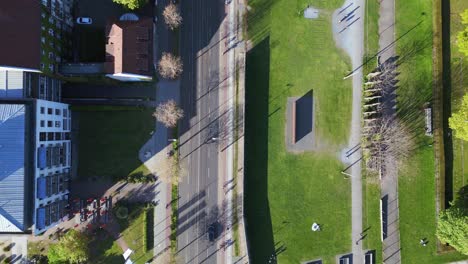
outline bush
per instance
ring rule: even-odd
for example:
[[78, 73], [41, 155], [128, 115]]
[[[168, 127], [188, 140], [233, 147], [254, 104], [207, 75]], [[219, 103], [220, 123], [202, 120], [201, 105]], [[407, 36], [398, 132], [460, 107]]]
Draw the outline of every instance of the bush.
[[144, 213], [145, 233], [144, 231], [145, 238], [144, 236], [145, 246], [146, 250], [152, 250], [154, 246], [154, 228], [153, 230], [154, 224], [154, 208], [155, 207], [151, 206], [149, 208], [145, 209]]
[[155, 181], [156, 180], [154, 176], [155, 175], [149, 174], [146, 175], [140, 172], [138, 173], [134, 173], [127, 176], [127, 181], [131, 183], [150, 183]]

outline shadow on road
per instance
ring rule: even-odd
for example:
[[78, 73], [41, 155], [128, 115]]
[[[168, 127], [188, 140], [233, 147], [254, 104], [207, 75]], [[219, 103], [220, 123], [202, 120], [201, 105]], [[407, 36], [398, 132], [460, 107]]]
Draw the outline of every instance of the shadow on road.
[[[197, 108], [197, 100], [202, 104], [210, 103], [208, 102], [207, 94], [219, 90], [224, 80], [219, 79], [220, 68], [219, 51], [222, 42], [214, 40], [226, 15], [224, 11], [224, 1], [218, 0], [192, 0], [192, 1], [181, 1], [181, 13], [184, 18], [184, 22], [181, 27], [180, 54], [182, 58], [184, 66], [184, 71], [181, 80], [182, 93], [181, 94], [181, 104], [184, 108], [185, 114], [184, 120], [181, 123], [179, 134], [182, 135], [190, 129], [190, 120], [194, 117], [201, 114]], [[211, 45], [212, 42], [217, 44]], [[162, 51], [166, 50], [162, 47]]]

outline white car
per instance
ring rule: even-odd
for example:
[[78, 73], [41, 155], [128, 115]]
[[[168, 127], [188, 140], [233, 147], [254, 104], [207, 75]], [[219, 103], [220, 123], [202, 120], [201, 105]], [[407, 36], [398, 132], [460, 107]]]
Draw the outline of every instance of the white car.
[[80, 24], [92, 24], [92, 19], [88, 17], [78, 17], [76, 20], [77, 23]]

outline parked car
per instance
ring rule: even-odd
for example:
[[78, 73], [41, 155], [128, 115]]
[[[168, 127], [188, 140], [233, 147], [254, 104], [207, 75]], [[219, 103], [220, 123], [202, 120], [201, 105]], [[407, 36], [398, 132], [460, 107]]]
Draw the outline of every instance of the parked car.
[[215, 238], [215, 233], [216, 231], [215, 224], [213, 224], [209, 226], [207, 232], [207, 237], [210, 242], [214, 242]]
[[88, 17], [78, 17], [76, 20], [77, 23], [80, 24], [85, 24], [89, 25], [92, 24], [92, 19]]

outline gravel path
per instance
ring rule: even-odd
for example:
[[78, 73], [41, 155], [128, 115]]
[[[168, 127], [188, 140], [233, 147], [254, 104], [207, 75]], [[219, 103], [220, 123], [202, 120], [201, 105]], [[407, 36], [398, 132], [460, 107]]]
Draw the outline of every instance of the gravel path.
[[[365, 4], [364, 0], [346, 0], [342, 7], [336, 10], [333, 15], [333, 28], [334, 36], [337, 46], [345, 50], [350, 57], [352, 62], [352, 70], [354, 70], [352, 77], [353, 89], [351, 132], [349, 140], [349, 148], [352, 148], [360, 143], [361, 131], [361, 99], [362, 77], [362, 67], [361, 69], [364, 47], [363, 42], [364, 38], [363, 34], [364, 30], [364, 10]], [[361, 164], [360, 159], [362, 155], [360, 149], [350, 155], [347, 160], [351, 164], [355, 163], [350, 170], [351, 178], [352, 200], [352, 204], [351, 208], [352, 212], [352, 245], [353, 263], [363, 263], [363, 255], [361, 235], [363, 231], [362, 222], [362, 193]]]

